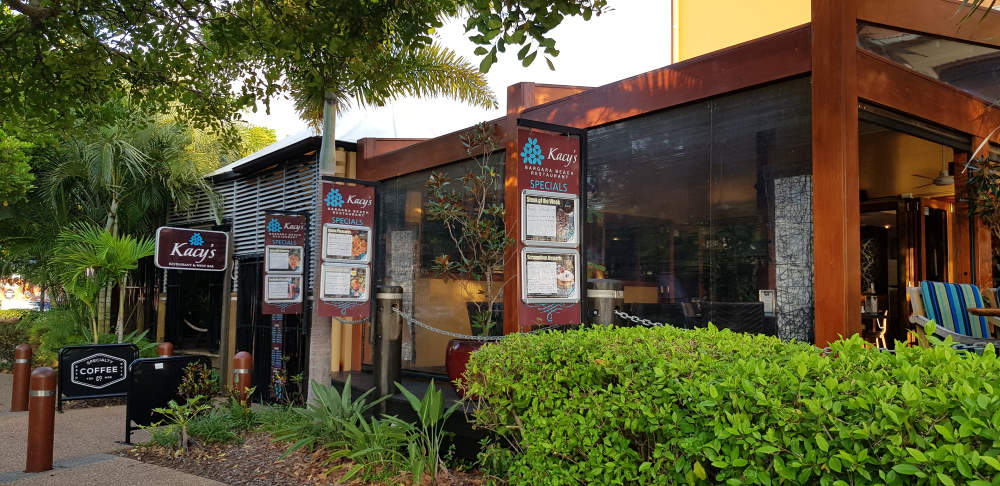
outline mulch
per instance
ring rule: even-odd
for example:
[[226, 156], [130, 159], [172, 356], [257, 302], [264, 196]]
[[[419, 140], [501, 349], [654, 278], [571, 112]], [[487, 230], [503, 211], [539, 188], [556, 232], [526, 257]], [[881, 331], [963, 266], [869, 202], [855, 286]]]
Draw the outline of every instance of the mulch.
[[62, 404], [64, 410], [115, 406], [126, 405], [127, 402], [126, 397], [116, 397], [112, 398], [90, 399], [63, 401]]
[[[141, 446], [122, 452], [122, 456], [169, 468], [232, 485], [263, 485], [286, 486], [307, 484], [322, 485], [336, 485], [345, 484], [338, 480], [351, 468], [344, 467], [329, 471], [335, 464], [325, 464], [326, 452], [297, 451], [283, 459], [279, 459], [289, 444], [275, 443], [265, 432], [245, 436], [243, 443], [231, 444], [197, 444], [192, 446], [187, 454], [182, 455], [173, 450], [158, 446]], [[478, 486], [484, 484], [481, 474], [458, 471], [453, 473], [451, 478], [439, 478], [438, 484], [453, 486]], [[411, 484], [408, 478], [401, 477], [385, 484]], [[346, 484], [358, 485], [365, 484], [355, 481]], [[423, 484], [429, 484], [429, 476]]]

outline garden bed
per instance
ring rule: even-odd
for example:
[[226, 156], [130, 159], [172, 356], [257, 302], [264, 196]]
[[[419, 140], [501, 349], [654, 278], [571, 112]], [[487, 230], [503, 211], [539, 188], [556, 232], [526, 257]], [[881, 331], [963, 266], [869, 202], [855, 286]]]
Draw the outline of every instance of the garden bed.
[[[290, 444], [274, 442], [268, 433], [251, 433], [244, 437], [242, 443], [220, 444], [200, 444], [193, 446], [187, 454], [178, 455], [176, 450], [155, 444], [138, 446], [120, 454], [125, 457], [160, 466], [169, 468], [232, 485], [259, 485], [288, 486], [305, 484], [326, 485], [353, 484], [373, 484], [356, 481], [344, 483], [339, 481], [352, 465], [348, 462], [323, 464], [330, 451], [319, 450], [315, 452], [297, 451], [283, 459], [279, 458]], [[438, 485], [449, 486], [467, 486], [485, 484], [480, 474], [460, 471], [452, 473], [450, 478], [439, 478]], [[406, 476], [389, 480], [383, 484], [412, 484]], [[429, 477], [425, 477], [425, 483], [429, 484]], [[338, 465], [342, 467], [329, 471]]]

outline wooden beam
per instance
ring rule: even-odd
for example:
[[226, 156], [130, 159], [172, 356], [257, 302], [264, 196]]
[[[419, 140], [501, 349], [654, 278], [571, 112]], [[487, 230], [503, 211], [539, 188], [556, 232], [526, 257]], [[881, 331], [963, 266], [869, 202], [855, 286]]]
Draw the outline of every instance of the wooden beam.
[[857, 77], [857, 97], [902, 112], [973, 135], [986, 136], [1000, 123], [1000, 110], [991, 107], [981, 99], [934, 79], [911, 70], [861, 49], [856, 51]]
[[1000, 13], [991, 12], [983, 19], [984, 9], [979, 9], [973, 16], [962, 22], [962, 18], [968, 11], [961, 8], [963, 2], [951, 0], [857, 0], [857, 20], [901, 29], [931, 34], [1000, 48]]
[[815, 343], [822, 347], [841, 337], [859, 333], [861, 329], [860, 308], [860, 231], [857, 60], [855, 43], [856, 17], [856, 0], [812, 0], [812, 100], [814, 231]]
[[808, 24], [757, 39], [583, 92], [525, 110], [522, 114], [523, 118], [579, 128], [586, 128], [601, 125], [687, 103], [807, 73], [810, 69], [810, 28]]

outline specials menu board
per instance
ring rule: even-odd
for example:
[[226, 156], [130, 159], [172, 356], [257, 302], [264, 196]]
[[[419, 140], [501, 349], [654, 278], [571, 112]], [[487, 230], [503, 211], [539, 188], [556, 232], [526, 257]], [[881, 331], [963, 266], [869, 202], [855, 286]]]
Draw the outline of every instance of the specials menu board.
[[522, 241], [527, 245], [576, 247], [578, 243], [579, 227], [578, 208], [578, 198], [574, 195], [537, 191], [524, 190], [522, 194]]
[[558, 249], [524, 248], [522, 252], [522, 273], [523, 277], [522, 294], [523, 300], [528, 303], [539, 302], [578, 302], [580, 294], [579, 254], [576, 250]]
[[299, 314], [303, 313], [302, 296], [304, 289], [305, 245], [308, 222], [307, 215], [273, 211], [263, 213], [265, 255], [263, 295], [265, 301], [261, 311], [266, 315], [289, 314]]
[[320, 252], [319, 298], [317, 309], [319, 316], [345, 318], [358, 320], [371, 316], [369, 289], [372, 272], [370, 262], [374, 216], [375, 189], [371, 186], [354, 183], [323, 181], [321, 186], [322, 224], [323, 231]]
[[579, 253], [581, 209], [579, 203], [581, 168], [581, 151], [579, 137], [520, 127], [518, 133], [517, 185], [520, 193], [518, 239], [520, 300], [517, 313], [518, 329], [525, 329], [538, 325], [554, 325], [580, 323], [582, 314], [580, 302], [583, 284], [580, 278], [580, 257]]

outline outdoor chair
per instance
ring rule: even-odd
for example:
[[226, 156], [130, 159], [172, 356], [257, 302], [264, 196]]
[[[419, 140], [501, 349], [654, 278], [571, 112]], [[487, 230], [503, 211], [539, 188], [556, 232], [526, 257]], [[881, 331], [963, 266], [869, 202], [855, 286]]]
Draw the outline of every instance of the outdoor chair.
[[983, 297], [978, 287], [973, 284], [964, 284], [924, 281], [917, 287], [908, 287], [907, 292], [911, 306], [910, 323], [923, 326], [932, 319], [936, 325], [933, 334], [943, 339], [949, 336], [957, 343], [972, 345], [991, 343], [1000, 347], [1000, 340], [992, 338], [1000, 326], [985, 317], [971, 314], [967, 309], [985, 307]]

